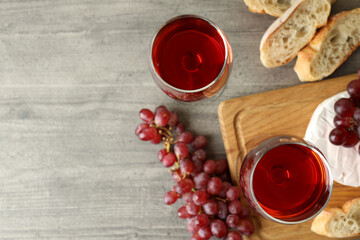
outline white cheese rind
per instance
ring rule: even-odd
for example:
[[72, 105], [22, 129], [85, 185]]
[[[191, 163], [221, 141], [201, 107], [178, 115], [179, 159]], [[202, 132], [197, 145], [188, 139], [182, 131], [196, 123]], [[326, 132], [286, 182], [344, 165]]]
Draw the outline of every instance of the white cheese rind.
[[334, 125], [333, 120], [335, 116], [334, 105], [337, 100], [344, 97], [348, 98], [349, 96], [347, 92], [342, 92], [327, 99], [320, 104], [314, 112], [306, 131], [305, 138], [308, 141], [312, 143], [324, 154], [328, 161], [333, 174], [334, 180], [341, 184], [356, 187], [360, 187], [360, 157], [358, 150], [359, 144], [351, 148], [347, 148], [340, 146], [336, 146], [330, 143], [329, 138], [329, 134], [335, 126]]

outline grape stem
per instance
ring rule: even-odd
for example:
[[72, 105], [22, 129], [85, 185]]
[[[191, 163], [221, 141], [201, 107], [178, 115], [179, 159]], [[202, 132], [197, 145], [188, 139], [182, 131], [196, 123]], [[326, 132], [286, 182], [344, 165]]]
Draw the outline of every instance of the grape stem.
[[164, 127], [159, 126], [155, 126], [157, 130], [158, 129], [164, 131], [163, 134], [167, 133], [169, 135], [165, 135], [168, 136], [170, 138], [174, 137], [173, 136], [173, 135], [169, 129]]
[[160, 134], [166, 138], [165, 141], [168, 141], [172, 139], [171, 135], [170, 137], [165, 131], [164, 133], [162, 129], [161, 129], [157, 131], [160, 133], [158, 134]]
[[179, 174], [177, 172], [177, 171], [180, 167], [180, 165], [178, 161], [178, 159], [174, 164], [170, 171], [171, 172], [175, 172], [179, 175], [180, 179], [181, 178]]
[[165, 139], [164, 144], [164, 150], [165, 148], [168, 153], [170, 152], [170, 150], [171, 144], [167, 141]]
[[214, 197], [214, 199], [219, 200], [225, 203], [228, 201], [228, 198], [224, 199], [219, 197]]

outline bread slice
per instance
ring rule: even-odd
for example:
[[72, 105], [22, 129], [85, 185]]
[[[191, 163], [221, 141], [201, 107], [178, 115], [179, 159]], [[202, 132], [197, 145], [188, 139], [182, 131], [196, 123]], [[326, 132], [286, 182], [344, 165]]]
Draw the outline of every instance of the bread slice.
[[319, 27], [326, 25], [328, 17], [330, 13], [331, 7], [330, 3], [326, 0], [297, 0], [295, 4], [289, 8], [286, 12], [271, 25], [265, 33], [261, 41], [260, 47], [261, 59], [262, 62], [265, 67], [270, 68], [283, 65], [289, 62], [296, 57], [297, 53], [310, 42]]
[[312, 224], [311, 229], [315, 233], [329, 237], [336, 237], [340, 238], [349, 237], [360, 236], [360, 198], [356, 198], [345, 203], [342, 209], [338, 208], [331, 208], [323, 211], [314, 219]]
[[280, 17], [296, 0], [244, 0], [245, 4], [248, 6], [250, 11], [258, 13], [266, 13], [268, 14], [276, 17]]
[[294, 69], [301, 81], [311, 81], [320, 80], [332, 74], [360, 45], [360, 7], [351, 11], [342, 12], [332, 17], [327, 25], [319, 31], [319, 32], [306, 48], [299, 52], [297, 61]]
[[[295, 0], [244, 0], [245, 4], [248, 6], [250, 11], [258, 13], [266, 13], [273, 16], [278, 17], [279, 17], [289, 8], [297, 1]], [[334, 4], [335, 0], [329, 0]]]

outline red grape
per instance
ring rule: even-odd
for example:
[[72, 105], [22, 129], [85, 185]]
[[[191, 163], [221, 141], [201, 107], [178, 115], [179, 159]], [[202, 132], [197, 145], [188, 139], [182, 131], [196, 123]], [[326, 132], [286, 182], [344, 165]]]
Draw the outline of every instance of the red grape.
[[350, 99], [346, 98], [339, 98], [341, 99], [337, 100], [334, 106], [335, 111], [337, 115], [343, 118], [348, 117], [352, 117], [356, 108], [354, 104]]
[[203, 149], [198, 149], [193, 153], [192, 158], [193, 162], [194, 161], [198, 160], [203, 162], [204, 160], [205, 162], [206, 156], [206, 151]]
[[203, 171], [208, 174], [213, 174], [215, 172], [216, 168], [216, 164], [214, 160], [209, 160], [205, 161], [205, 162], [203, 166]]
[[182, 206], [178, 209], [178, 217], [184, 219], [193, 217], [187, 213], [186, 209], [186, 205], [184, 205]]
[[226, 198], [226, 193], [231, 186], [232, 186], [231, 183], [227, 182], [222, 182], [222, 187], [220, 191], [217, 195], [222, 198]]
[[180, 182], [178, 181], [182, 180], [183, 176], [181, 172], [179, 171], [181, 170], [176, 170], [178, 171], [173, 171], [172, 173], [172, 177], [175, 182]]
[[183, 179], [176, 184], [175, 187], [176, 192], [180, 194], [183, 194], [191, 191], [193, 187], [193, 183], [192, 180], [191, 180], [187, 178], [184, 179]]
[[204, 148], [206, 146], [207, 142], [206, 138], [203, 136], [198, 136], [191, 142], [191, 146], [195, 149]]
[[189, 150], [187, 144], [183, 143], [176, 143], [174, 147], [174, 151], [175, 155], [179, 157], [181, 159], [182, 159], [188, 156], [189, 152]]
[[207, 187], [207, 191], [211, 194], [218, 194], [221, 190], [222, 186], [222, 182], [220, 178], [218, 177], [212, 177], [209, 181]]
[[196, 231], [192, 236], [190, 240], [203, 240], [203, 237], [202, 239]]
[[155, 110], [155, 115], [160, 111], [164, 110], [168, 110], [167, 109], [165, 106], [162, 105], [158, 106]]
[[246, 218], [250, 216], [250, 211], [249, 207], [243, 205], [241, 209], [241, 210], [240, 214], [237, 215], [241, 218]]
[[156, 134], [158, 135], [153, 139], [150, 141], [151, 143], [155, 144], [159, 144], [162, 140], [162, 136], [160, 134]]
[[184, 123], [180, 122], [179, 121], [175, 128], [175, 130], [177, 133], [181, 133], [185, 131], [186, 129], [186, 127]]
[[240, 219], [238, 215], [233, 214], [229, 214], [231, 215], [228, 215], [226, 219], [226, 223], [229, 228], [235, 228], [238, 224]]
[[157, 112], [155, 116], [155, 124], [162, 127], [165, 127], [168, 123], [170, 119], [170, 113], [166, 110], [161, 110]]
[[237, 227], [237, 229], [240, 233], [248, 236], [252, 234], [254, 231], [254, 226], [252, 222], [248, 219], [240, 219], [239, 223]]
[[194, 192], [190, 191], [191, 192], [188, 192], [182, 195], [182, 199], [187, 203], [194, 203], [193, 198]]
[[218, 211], [218, 207], [217, 203], [213, 202], [215, 201], [209, 200], [208, 200], [206, 204], [203, 205], [203, 209], [206, 214], [210, 216], [215, 215], [216, 215]]
[[200, 190], [199, 190], [194, 193], [192, 198], [194, 203], [197, 205], [201, 205], [199, 206], [206, 204], [207, 200], [207, 195], [204, 191]]
[[182, 174], [188, 173], [188, 174], [192, 172], [193, 172], [194, 168], [194, 165], [192, 161], [188, 159], [186, 159], [180, 162], [180, 170]]
[[227, 234], [227, 229], [225, 223], [223, 221], [216, 219], [217, 220], [213, 220], [210, 225], [211, 231], [214, 236], [218, 238], [222, 238], [226, 236]]
[[349, 134], [348, 133], [345, 128], [341, 127], [337, 127], [331, 131], [329, 135], [329, 139], [332, 144], [337, 145], [342, 145], [346, 140]]
[[231, 181], [231, 179], [228, 171], [225, 172], [219, 176], [222, 181], [232, 182]]
[[210, 177], [209, 175], [203, 172], [202, 172], [198, 174], [194, 177], [194, 180], [195, 188], [198, 189], [206, 188], [208, 184]]
[[[334, 118], [334, 124], [337, 128], [338, 127], [350, 128], [351, 124], [351, 118], [349, 117], [343, 118], [339, 116], [336, 115]], [[356, 112], [357, 111], [355, 111], [354, 116]]]
[[178, 122], [178, 117], [176, 113], [174, 112], [170, 112], [170, 118], [168, 124], [171, 126], [176, 126], [176, 125]]
[[142, 129], [138, 136], [139, 136], [140, 139], [144, 141], [148, 141], [154, 139], [158, 134], [157, 130], [156, 129], [152, 127], [150, 127]]
[[166, 193], [164, 197], [164, 199], [163, 199], [165, 204], [170, 205], [174, 204], [177, 200], [178, 198], [178, 194], [174, 191], [170, 191]]
[[203, 226], [205, 227], [201, 227], [198, 231], [198, 234], [202, 239], [207, 240], [211, 238], [212, 234], [211, 235], [211, 230], [209, 226]]
[[238, 200], [234, 200], [230, 202], [228, 206], [228, 209], [230, 213], [235, 214], [239, 214], [241, 213], [242, 205], [240, 201]]
[[228, 211], [228, 207], [227, 204], [222, 201], [219, 201], [217, 202], [218, 208], [217, 216], [221, 219], [223, 220], [227, 220], [226, 219], [229, 213]]
[[360, 123], [360, 109], [356, 109], [353, 116], [354, 120], [358, 123]]
[[163, 157], [162, 162], [165, 167], [169, 167], [173, 166], [177, 159], [174, 153], [169, 153]]
[[191, 218], [187, 223], [187, 227], [186, 227], [188, 232], [192, 233], [196, 233], [199, 229], [200, 228], [196, 226], [194, 220], [194, 218]]
[[348, 136], [343, 144], [344, 147], [354, 147], [359, 141], [358, 134], [355, 132], [350, 132], [349, 131]]
[[237, 232], [235, 231], [233, 231], [229, 233], [228, 234], [226, 238], [226, 240], [241, 240], [243, 239], [241, 235]]
[[158, 151], [158, 158], [161, 162], [162, 160], [167, 154], [168, 153], [166, 149], [162, 149]]
[[217, 160], [216, 163], [216, 174], [218, 174], [219, 175], [225, 173], [228, 168], [228, 164], [226, 159], [219, 159], [221, 160]]
[[198, 214], [200, 210], [200, 206], [195, 205], [197, 204], [191, 203], [187, 203], [186, 206], [186, 210], [188, 214], [194, 216]]
[[240, 193], [241, 191], [239, 187], [235, 186], [231, 186], [227, 191], [226, 194], [227, 198], [228, 198], [232, 201], [238, 199], [240, 197]]
[[354, 104], [356, 107], [360, 107], [360, 98], [358, 98], [350, 97], [350, 99]]
[[208, 226], [209, 224], [209, 220], [208, 215], [207, 215], [203, 213], [202, 214], [198, 214], [194, 219], [195, 224], [196, 226], [201, 227]]
[[147, 109], [141, 109], [139, 113], [140, 118], [145, 122], [148, 123], [152, 123], [154, 119], [154, 114], [151, 110]]
[[351, 97], [356, 98], [360, 98], [360, 80], [354, 80], [350, 82], [347, 87], [347, 91]]
[[193, 135], [189, 132], [184, 132], [182, 133], [178, 136], [177, 141], [180, 142], [188, 144], [194, 139]]
[[202, 172], [203, 166], [203, 165], [202, 161], [198, 160], [193, 160], [194, 168], [192, 174], [194, 176], [199, 173]]
[[138, 135], [139, 135], [139, 134], [143, 129], [151, 127], [148, 125], [150, 124], [144, 123], [142, 123], [138, 125], [135, 130], [135, 134]]

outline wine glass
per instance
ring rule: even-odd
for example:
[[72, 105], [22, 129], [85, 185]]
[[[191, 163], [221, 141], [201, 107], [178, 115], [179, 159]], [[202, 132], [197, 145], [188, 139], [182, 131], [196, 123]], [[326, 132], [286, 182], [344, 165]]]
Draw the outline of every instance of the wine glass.
[[223, 31], [215, 24], [205, 18], [193, 15], [182, 15], [171, 19], [157, 31], [151, 43], [149, 58], [149, 65], [150, 71], [155, 82], [168, 96], [179, 101], [190, 102], [219, 95], [225, 86], [232, 68], [232, 50], [228, 40]]
[[[301, 138], [290, 136], [278, 136], [271, 137], [257, 144], [246, 156], [242, 163], [240, 171], [238, 175], [243, 192], [251, 207], [255, 210], [263, 217], [276, 222], [284, 224], [295, 224], [307, 221], [313, 218], [323, 210], [328, 202], [332, 193], [333, 179], [329, 165], [323, 154], [312, 144]], [[241, 158], [236, 161], [240, 162]]]

